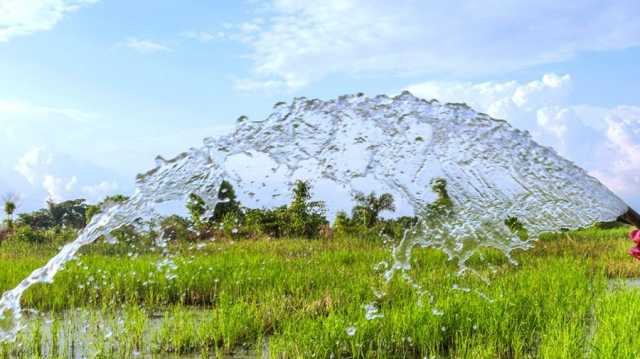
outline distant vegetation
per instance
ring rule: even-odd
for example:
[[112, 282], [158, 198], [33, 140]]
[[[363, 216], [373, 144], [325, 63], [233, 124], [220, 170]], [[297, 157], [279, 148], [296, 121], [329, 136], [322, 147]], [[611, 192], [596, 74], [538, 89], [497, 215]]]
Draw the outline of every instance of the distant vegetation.
[[[326, 215], [325, 202], [312, 200], [312, 189], [308, 182], [296, 181], [292, 190], [292, 199], [289, 204], [273, 208], [247, 208], [240, 203], [233, 187], [228, 181], [223, 181], [217, 195], [218, 201], [211, 212], [209, 206], [200, 196], [191, 193], [186, 203], [189, 216], [170, 215], [164, 218], [159, 223], [149, 224], [148, 230], [143, 232], [130, 226], [119, 229], [112, 234], [115, 239], [138, 240], [151, 240], [158, 235], [173, 241], [182, 240], [191, 242], [223, 237], [236, 240], [247, 239], [276, 238], [331, 239], [335, 236], [357, 236], [373, 239], [386, 235], [400, 238], [404, 231], [418, 221], [416, 217], [403, 217], [395, 219], [383, 219], [382, 214], [396, 212], [395, 201], [391, 194], [359, 193], [354, 198], [356, 204], [350, 215], [343, 211], [338, 213], [332, 225]], [[5, 217], [4, 225], [0, 231], [0, 242], [8, 240], [42, 243], [60, 239], [69, 240], [106, 207], [129, 200], [125, 195], [108, 196], [101, 203], [89, 204], [83, 199], [68, 200], [58, 203], [48, 200], [46, 208], [27, 213], [21, 213], [14, 219], [16, 204], [14, 200], [8, 198], [4, 201]]]

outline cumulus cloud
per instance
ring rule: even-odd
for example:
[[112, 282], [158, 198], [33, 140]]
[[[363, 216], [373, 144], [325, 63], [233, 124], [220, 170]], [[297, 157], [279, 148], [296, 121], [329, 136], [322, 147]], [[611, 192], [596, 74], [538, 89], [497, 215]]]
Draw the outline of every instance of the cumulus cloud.
[[53, 159], [50, 153], [46, 153], [44, 149], [40, 147], [36, 147], [24, 154], [19, 160], [15, 168], [18, 173], [25, 177], [30, 184], [35, 184], [39, 178], [41, 173], [47, 169], [52, 163]]
[[[452, 2], [431, 0], [419, 1], [404, 0], [396, 1], [342, 0], [313, 1], [295, 0], [271, 0], [266, 2], [269, 9], [264, 19], [246, 24], [237, 30], [240, 39], [249, 45], [254, 65], [254, 81], [267, 81], [270, 88], [276, 83], [283, 88], [296, 89], [332, 74], [385, 73], [457, 74], [461, 75], [502, 73], [535, 65], [566, 60], [580, 52], [621, 49], [640, 45], [640, 22], [636, 20], [640, 9], [640, 2], [633, 0], [610, 2], [591, 0], [576, 2], [562, 2], [551, 0], [524, 2], [517, 0], [492, 0], [480, 2], [469, 0]], [[254, 84], [245, 88], [257, 88]]]
[[94, 185], [83, 186], [81, 191], [85, 194], [90, 198], [102, 198], [108, 195], [116, 193], [120, 187], [118, 183], [114, 181], [102, 181]]
[[600, 178], [612, 188], [623, 194], [630, 196], [638, 196], [640, 193], [640, 107], [630, 106], [622, 106], [610, 111], [606, 118], [607, 126], [606, 137], [608, 141], [604, 150], [609, 162], [609, 166], [602, 166], [594, 170], [594, 174]]
[[77, 177], [73, 176], [67, 179], [53, 176], [53, 175], [46, 174], [43, 176], [42, 187], [47, 191], [48, 195], [48, 199], [55, 202], [59, 202], [65, 200], [66, 195], [72, 191], [77, 182]]
[[54, 26], [62, 20], [66, 14], [77, 10], [85, 6], [98, 2], [98, 0], [0, 0], [0, 42], [5, 42], [15, 37], [19, 36], [28, 35], [35, 32], [51, 30]]
[[529, 131], [539, 143], [552, 147], [562, 155], [586, 169], [617, 193], [632, 202], [640, 204], [640, 106], [621, 106], [610, 108], [571, 104], [568, 100], [571, 89], [571, 77], [567, 75], [545, 74], [542, 79], [523, 83], [514, 81], [473, 83], [463, 82], [428, 82], [411, 85], [406, 88], [417, 96], [429, 99], [435, 98], [442, 102], [465, 102], [479, 111], [484, 112], [494, 117], [508, 120], [515, 127]]
[[[94, 168], [90, 168], [70, 158], [55, 153], [45, 147], [34, 147], [19, 158], [14, 168], [34, 189], [38, 188], [45, 193], [46, 197], [41, 199], [49, 199], [57, 202], [69, 199], [82, 197], [92, 201], [101, 200], [105, 195], [113, 194], [120, 188], [116, 181], [98, 180], [105, 175]], [[77, 175], [73, 174], [72, 169], [81, 172]]]
[[40, 186], [46, 191], [49, 200], [60, 201], [64, 199], [66, 195], [72, 191], [77, 182], [77, 176], [61, 177], [51, 173], [54, 162], [54, 158], [52, 153], [41, 147], [36, 147], [27, 152], [19, 159], [15, 169], [21, 175], [32, 185]]
[[168, 47], [159, 43], [149, 40], [133, 38], [129, 38], [124, 44], [126, 47], [136, 51], [142, 54], [150, 54], [162, 52], [167, 52], [172, 50]]

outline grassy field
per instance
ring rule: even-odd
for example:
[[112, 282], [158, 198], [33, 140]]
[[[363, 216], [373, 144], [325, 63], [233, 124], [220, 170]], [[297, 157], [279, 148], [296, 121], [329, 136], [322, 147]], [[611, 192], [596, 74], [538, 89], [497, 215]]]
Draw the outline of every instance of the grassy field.
[[[488, 285], [475, 278], [456, 278], [455, 266], [434, 250], [417, 250], [411, 274], [423, 291], [400, 279], [384, 284], [379, 263], [389, 259], [389, 250], [378, 243], [355, 239], [327, 241], [289, 240], [270, 241], [210, 242], [174, 246], [176, 268], [158, 265], [159, 253], [123, 245], [96, 244], [65, 269], [51, 285], [38, 285], [23, 298], [24, 307], [34, 309], [16, 343], [0, 344], [0, 358], [85, 356], [105, 358], [193, 356], [208, 357], [341, 358], [436, 358], [445, 357], [468, 358], [640, 358], [640, 292], [624, 280], [640, 277], [640, 264], [626, 254], [632, 243], [626, 239], [628, 228], [606, 230], [593, 229], [546, 236], [530, 251], [515, 254], [520, 265], [513, 267], [498, 255], [487, 253], [498, 266]], [[32, 270], [41, 265], [57, 250], [56, 246], [5, 242], [0, 248], [0, 292], [13, 287]], [[365, 307], [373, 303], [383, 316], [368, 321]], [[376, 297], [373, 288], [385, 293]]]

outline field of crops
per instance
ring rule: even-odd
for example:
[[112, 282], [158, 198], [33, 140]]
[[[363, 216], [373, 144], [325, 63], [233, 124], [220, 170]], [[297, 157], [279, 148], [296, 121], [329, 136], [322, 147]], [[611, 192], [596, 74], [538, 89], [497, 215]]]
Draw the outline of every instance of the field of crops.
[[[48, 285], [37, 285], [22, 300], [29, 310], [27, 326], [15, 343], [0, 344], [0, 358], [33, 357], [95, 357], [99, 358], [142, 357], [175, 357], [374, 358], [496, 358], [517, 358], [640, 357], [640, 290], [634, 288], [632, 278], [640, 278], [640, 263], [628, 256], [627, 228], [592, 229], [546, 236], [531, 250], [514, 255], [520, 265], [513, 266], [495, 252], [484, 255], [495, 264], [494, 271], [482, 267], [489, 280], [488, 284], [474, 277], [457, 278], [456, 265], [434, 250], [417, 250], [410, 282], [398, 277], [388, 284], [383, 281], [381, 261], [390, 259], [389, 249], [378, 242], [352, 238], [329, 240], [305, 240], [301, 239], [185, 242], [172, 245], [174, 266], [154, 250], [128, 244], [108, 245], [102, 242], [87, 249]], [[59, 246], [7, 241], [0, 246], [0, 292], [13, 287], [32, 270], [45, 263]], [[379, 312], [367, 311], [368, 304], [380, 308]]]

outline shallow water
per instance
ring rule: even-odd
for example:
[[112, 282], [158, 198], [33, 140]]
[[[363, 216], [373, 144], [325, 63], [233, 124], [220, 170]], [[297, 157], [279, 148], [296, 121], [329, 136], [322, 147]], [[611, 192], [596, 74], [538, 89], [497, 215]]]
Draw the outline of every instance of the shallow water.
[[[127, 338], [132, 333], [128, 333], [125, 324], [129, 318], [126, 312], [122, 311], [107, 313], [94, 310], [77, 309], [55, 314], [30, 312], [23, 317], [25, 328], [18, 336], [16, 342], [8, 345], [10, 357], [31, 357], [39, 353], [44, 357], [59, 356], [78, 359], [98, 356], [140, 358], [195, 358], [210, 357], [234, 359], [269, 357], [268, 337], [260, 350], [248, 346], [235, 348], [231, 353], [224, 353], [221, 349], [211, 348], [193, 350], [187, 353], [171, 353], [164, 351], [156, 344], [161, 331], [162, 326], [174, 318], [163, 313], [146, 315], [141, 346], [132, 347]], [[188, 311], [195, 324], [199, 321], [204, 322], [211, 313], [211, 310], [192, 308], [183, 310]], [[54, 330], [58, 339], [54, 342], [52, 338]], [[170, 341], [172, 339], [163, 337], [162, 340]]]

